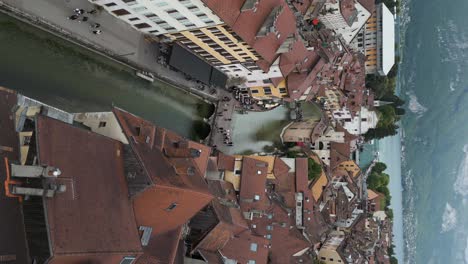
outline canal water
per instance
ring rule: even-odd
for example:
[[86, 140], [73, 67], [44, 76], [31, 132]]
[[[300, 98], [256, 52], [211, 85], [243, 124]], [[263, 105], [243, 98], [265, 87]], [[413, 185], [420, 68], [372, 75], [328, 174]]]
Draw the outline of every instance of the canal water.
[[184, 136], [192, 137], [194, 124], [199, 123], [208, 113], [209, 105], [201, 100], [166, 84], [156, 81], [152, 84], [135, 76], [133, 72], [121, 65], [76, 46], [61, 39], [4, 15], [0, 13], [0, 85], [17, 91], [25, 95], [70, 112], [95, 111], [108, 111], [114, 105], [147, 119], [161, 126], [175, 131]]

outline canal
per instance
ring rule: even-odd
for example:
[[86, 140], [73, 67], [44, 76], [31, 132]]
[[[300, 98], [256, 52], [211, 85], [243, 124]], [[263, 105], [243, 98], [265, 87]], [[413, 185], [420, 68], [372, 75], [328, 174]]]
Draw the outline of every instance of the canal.
[[172, 130], [184, 136], [196, 138], [193, 128], [201, 123], [204, 117], [209, 115], [211, 105], [174, 87], [158, 81], [150, 83], [135, 76], [133, 72], [125, 67], [61, 39], [4, 15], [0, 13], [0, 85], [17, 91], [25, 95], [70, 112], [77, 112], [108, 111], [114, 105], [140, 116], [161, 126]]

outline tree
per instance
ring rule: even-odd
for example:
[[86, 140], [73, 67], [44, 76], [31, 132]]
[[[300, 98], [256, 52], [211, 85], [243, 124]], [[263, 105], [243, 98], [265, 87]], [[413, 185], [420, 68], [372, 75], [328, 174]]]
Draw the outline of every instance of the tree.
[[381, 162], [376, 162], [372, 170], [374, 173], [374, 171], [378, 173], [381, 173], [387, 169], [387, 167], [385, 163]]
[[390, 261], [391, 264], [398, 264], [398, 260], [393, 256], [391, 256]]
[[309, 181], [313, 181], [314, 180], [321, 175], [322, 171], [321, 165], [313, 160], [312, 158], [308, 158], [308, 177]]

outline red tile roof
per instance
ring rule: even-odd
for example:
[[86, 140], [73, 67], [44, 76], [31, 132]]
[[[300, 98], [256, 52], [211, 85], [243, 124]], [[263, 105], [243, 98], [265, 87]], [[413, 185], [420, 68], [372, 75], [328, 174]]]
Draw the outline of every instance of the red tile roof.
[[[237, 260], [238, 263], [248, 263], [249, 260], [254, 260], [256, 264], [266, 264], [268, 261], [268, 247], [269, 241], [262, 237], [254, 235], [248, 230], [243, 232], [237, 236], [231, 239], [221, 251], [222, 255], [230, 259]], [[254, 248], [257, 250], [250, 250]]]
[[356, 17], [357, 11], [355, 5], [354, 0], [341, 0], [340, 3], [340, 10], [342, 15], [344, 19], [348, 24], [350, 26], [353, 24], [354, 20]]
[[274, 161], [273, 173], [275, 176], [278, 175], [283, 175], [288, 173], [290, 169], [290, 167], [281, 159], [282, 158], [276, 157]]
[[324, 59], [320, 59], [317, 63], [309, 73], [296, 73], [294, 72], [289, 75], [287, 79], [287, 86], [289, 97], [294, 100], [299, 99], [309, 87], [316, 87], [315, 92], [313, 88], [310, 93], [312, 94], [317, 92], [319, 87], [317, 86], [312, 86], [313, 82], [316, 78], [318, 73], [322, 70], [323, 67], [326, 63]]
[[372, 14], [375, 10], [375, 0], [358, 0], [358, 2]]
[[60, 193], [50, 199], [45, 199], [45, 203], [50, 240], [51, 250], [54, 255], [65, 255], [90, 254], [97, 255], [116, 254], [126, 252], [138, 255], [142, 250], [136, 222], [133, 214], [126, 183], [123, 166], [123, 152], [121, 143], [111, 139], [41, 115], [36, 118], [39, 163], [59, 168], [62, 173], [55, 181], [59, 184], [65, 184], [67, 188], [65, 193]]
[[265, 209], [268, 205], [268, 198], [265, 193], [266, 180], [268, 169], [268, 163], [254, 159], [248, 157], [244, 157], [243, 160], [241, 172], [240, 193], [240, 204], [243, 212], [249, 211], [249, 209], [254, 208], [260, 210]]
[[[248, 10], [241, 12], [241, 8], [245, 1], [241, 0], [234, 0], [230, 1], [220, 0], [203, 0], [208, 7], [232, 28], [235, 33], [256, 50], [259, 55], [271, 65], [277, 56], [276, 51], [288, 36], [296, 32], [296, 19], [292, 11], [284, 0], [263, 0], [258, 2], [255, 12]], [[279, 35], [279, 39], [276, 34], [271, 33], [263, 37], [257, 37], [257, 33], [264, 24], [265, 21], [274, 9], [282, 5], [282, 10], [277, 19], [275, 24]]]
[[174, 263], [178, 253], [177, 251], [180, 243], [181, 243], [182, 233], [183, 227], [179, 227], [157, 235], [152, 235], [148, 245], [145, 249], [145, 254], [136, 260], [135, 264], [146, 264], [150, 263], [159, 264], [170, 264]]
[[4, 190], [4, 183], [6, 179], [6, 167], [3, 158], [7, 158], [11, 161], [15, 161], [19, 159], [18, 155], [19, 141], [15, 126], [14, 114], [11, 110], [17, 105], [17, 96], [16, 92], [0, 87], [0, 150], [0, 178], [0, 216], [1, 214], [0, 236], [0, 255], [16, 255], [16, 263], [27, 263], [26, 237], [25, 236], [21, 205], [17, 198], [6, 197]]
[[[161, 185], [169, 187], [182, 188], [205, 195], [209, 195], [208, 189], [206, 183], [203, 178], [204, 174], [200, 167], [205, 168], [208, 161], [209, 151], [204, 146], [199, 157], [174, 157], [168, 154], [173, 152], [168, 150], [174, 149], [176, 144], [187, 142], [187, 140], [170, 131], [156, 126], [149, 122], [120, 109], [114, 108], [114, 112], [122, 128], [124, 133], [127, 137], [134, 152], [137, 155], [146, 171], [155, 185]], [[194, 146], [201, 147], [198, 143], [188, 142], [188, 147]]]
[[[157, 234], [167, 232], [185, 223], [213, 199], [204, 180], [205, 171], [201, 171], [200, 167], [205, 169], [208, 160], [209, 150], [193, 142], [189, 142], [176, 134], [154, 125], [142, 119], [120, 109], [114, 109], [114, 113], [130, 143], [132, 149], [152, 181], [153, 185], [137, 195], [133, 198], [135, 215], [138, 225], [149, 226], [153, 228], [153, 234]], [[184, 151], [192, 147], [200, 149], [199, 155], [192, 156], [193, 151]]]
[[207, 6], [228, 25], [232, 27], [235, 23], [239, 16], [241, 12], [241, 8], [246, 0], [231, 0], [227, 1], [223, 0], [202, 0], [205, 4]]
[[235, 157], [233, 156], [228, 155], [221, 152], [219, 152], [218, 155], [218, 168], [219, 170], [223, 170], [234, 171], [235, 161]]

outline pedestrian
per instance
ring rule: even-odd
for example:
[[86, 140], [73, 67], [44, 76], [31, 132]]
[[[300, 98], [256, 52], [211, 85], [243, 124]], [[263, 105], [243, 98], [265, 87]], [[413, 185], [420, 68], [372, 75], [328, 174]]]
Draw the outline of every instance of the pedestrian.
[[92, 28], [96, 28], [96, 29], [100, 27], [101, 25], [99, 23], [95, 23], [91, 25]]
[[83, 22], [89, 21], [88, 20], [89, 18], [85, 16], [78, 22], [84, 21]]
[[100, 30], [93, 30], [92, 33], [96, 35], [98, 35], [102, 33], [102, 31]]
[[78, 15], [72, 15], [68, 17], [67, 18], [67, 19], [72, 20], [76, 20], [78, 17]]
[[97, 10], [96, 9], [92, 9], [92, 10], [86, 12], [89, 14], [93, 14], [97, 13]]

